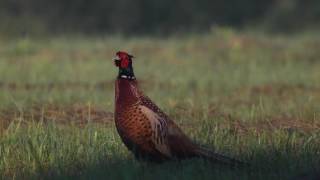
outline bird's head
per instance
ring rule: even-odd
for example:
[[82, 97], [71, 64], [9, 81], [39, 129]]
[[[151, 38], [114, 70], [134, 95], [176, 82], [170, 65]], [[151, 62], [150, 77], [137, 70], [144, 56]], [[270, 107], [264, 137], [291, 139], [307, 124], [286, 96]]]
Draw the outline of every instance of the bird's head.
[[127, 52], [122, 51], [118, 51], [116, 54], [116, 56], [114, 60], [114, 63], [117, 67], [122, 68], [128, 68], [131, 63], [132, 65], [132, 60], [133, 56], [128, 54]]
[[126, 52], [122, 51], [118, 51], [116, 54], [116, 58], [115, 56], [114, 61], [115, 66], [119, 67], [119, 78], [131, 79], [135, 79], [133, 71], [132, 62], [133, 56], [129, 54]]

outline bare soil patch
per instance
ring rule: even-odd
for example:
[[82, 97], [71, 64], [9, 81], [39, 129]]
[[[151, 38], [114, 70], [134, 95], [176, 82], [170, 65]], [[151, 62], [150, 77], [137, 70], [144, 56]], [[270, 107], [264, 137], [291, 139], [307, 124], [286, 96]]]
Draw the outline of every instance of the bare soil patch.
[[17, 90], [33, 90], [38, 89], [47, 90], [56, 89], [60, 90], [73, 89], [88, 89], [92, 88], [97, 89], [104, 89], [108, 88], [113, 85], [113, 82], [106, 81], [102, 81], [100, 82], [95, 83], [83, 82], [67, 82], [51, 83], [47, 83], [43, 84], [39, 83], [25, 83], [5, 82], [0, 82], [0, 89], [6, 89], [14, 91]]
[[61, 106], [49, 104], [50, 105], [35, 105], [26, 110], [19, 111], [18, 109], [5, 109], [0, 111], [0, 129], [5, 129], [13, 122], [18, 122], [22, 124], [25, 124], [29, 122], [42, 122], [46, 123], [48, 122], [52, 122], [60, 124], [73, 124], [81, 127], [89, 123], [93, 123], [106, 124], [113, 122], [113, 113], [109, 112], [97, 107], [89, 105], [81, 105], [77, 104], [69, 106]]

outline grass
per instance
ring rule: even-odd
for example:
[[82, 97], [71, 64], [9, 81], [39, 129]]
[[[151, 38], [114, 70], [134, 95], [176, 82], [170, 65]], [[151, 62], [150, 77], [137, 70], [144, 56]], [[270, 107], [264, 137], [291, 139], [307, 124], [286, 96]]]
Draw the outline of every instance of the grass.
[[[319, 178], [320, 156], [320, 113], [319, 109], [320, 93], [320, 53], [319, 49], [320, 39], [316, 34], [302, 34], [293, 36], [277, 35], [270, 35], [248, 32], [237, 32], [227, 29], [219, 29], [205, 35], [192, 35], [162, 39], [142, 37], [136, 38], [113, 37], [109, 36], [97, 38], [81, 37], [60, 37], [44, 39], [26, 39], [7, 40], [0, 43], [0, 179], [183, 179], [286, 179]], [[178, 162], [171, 162], [156, 164], [136, 161], [121, 142], [114, 127], [112, 114], [114, 106], [114, 88], [113, 84], [117, 71], [111, 60], [115, 52], [120, 49], [128, 51], [137, 57], [134, 61], [135, 72], [145, 93], [150, 97], [182, 127], [186, 133], [196, 141], [215, 150], [248, 162], [253, 166], [249, 168], [231, 169], [195, 159]]]

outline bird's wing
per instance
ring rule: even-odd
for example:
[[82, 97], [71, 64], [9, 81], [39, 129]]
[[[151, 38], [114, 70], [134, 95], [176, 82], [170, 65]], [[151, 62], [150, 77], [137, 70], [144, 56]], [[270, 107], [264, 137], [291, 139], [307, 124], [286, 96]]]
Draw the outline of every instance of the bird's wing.
[[201, 157], [216, 162], [232, 165], [240, 165], [245, 163], [235, 159], [213, 152], [215, 151], [208, 150], [196, 144], [187, 136], [184, 133], [170, 118], [147, 97], [143, 96], [141, 99], [142, 102], [140, 106], [142, 111], [150, 122], [152, 129], [152, 141], [158, 151], [170, 157], [180, 158], [197, 157]]
[[148, 107], [143, 105], [138, 106], [146, 118], [149, 122], [151, 127], [151, 140], [154, 145], [156, 149], [164, 155], [168, 157], [172, 156], [171, 155], [171, 152], [167, 142], [168, 130], [168, 124], [166, 120], [162, 116], [161, 118], [158, 114]]
[[[182, 156], [180, 157], [193, 156], [193, 150], [195, 147], [195, 145], [174, 122], [155, 104], [146, 96], [141, 97], [141, 104], [145, 107], [145, 111], [148, 112], [149, 120], [152, 120], [153, 123], [157, 122], [160, 126], [162, 130], [161, 136], [164, 140], [165, 145], [165, 150], [170, 152], [170, 156], [173, 157]], [[163, 147], [162, 143], [161, 146], [159, 144], [158, 146]]]

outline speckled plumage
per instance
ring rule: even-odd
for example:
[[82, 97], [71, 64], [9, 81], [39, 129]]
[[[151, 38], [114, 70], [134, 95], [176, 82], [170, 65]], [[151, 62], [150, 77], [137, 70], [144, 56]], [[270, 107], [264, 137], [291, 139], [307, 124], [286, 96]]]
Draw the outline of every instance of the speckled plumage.
[[[203, 157], [218, 162], [235, 165], [242, 163], [236, 160], [213, 152], [199, 146], [191, 141], [175, 123], [146, 96], [140, 91], [136, 78], [132, 79], [122, 78], [120, 73], [115, 84], [115, 122], [117, 130], [123, 142], [134, 155], [138, 159], [150, 160], [159, 162], [167, 160], [178, 159], [183, 159], [195, 157]], [[132, 72], [132, 77], [134, 77], [132, 67], [130, 67]], [[131, 57], [129, 62], [132, 63]], [[118, 60], [121, 61], [121, 56]]]

